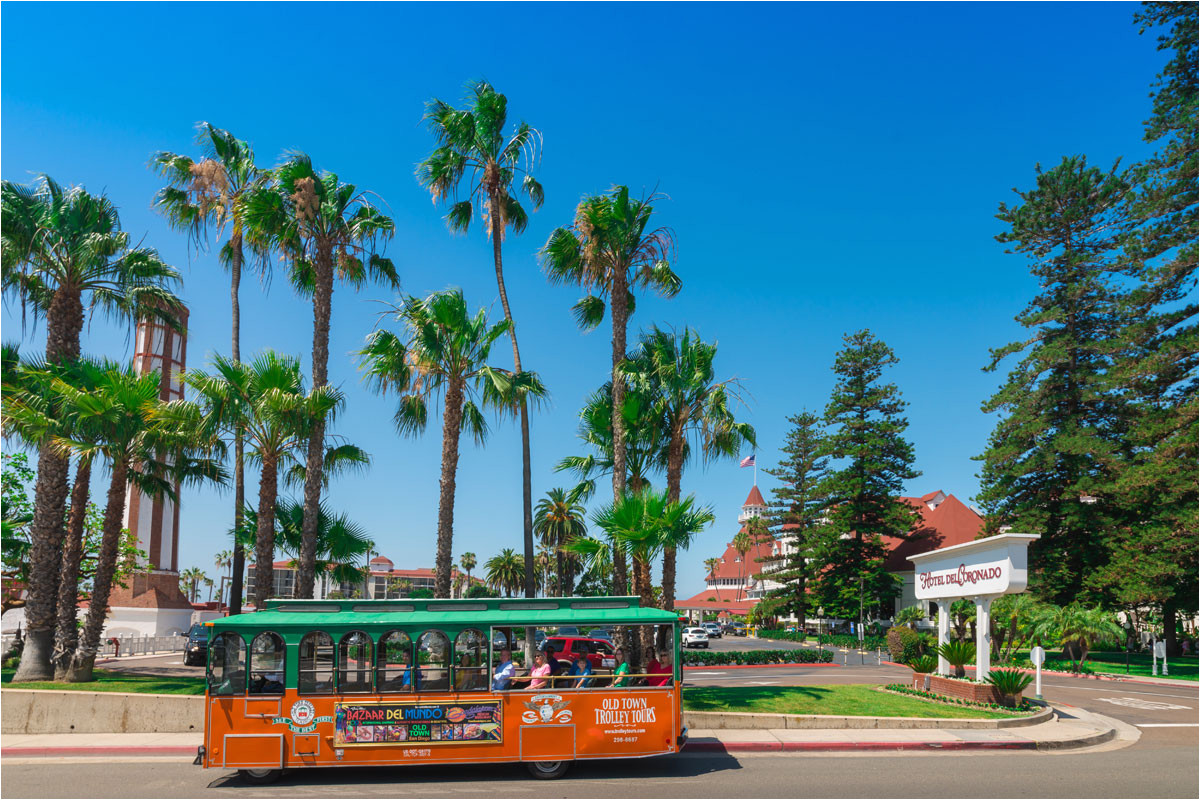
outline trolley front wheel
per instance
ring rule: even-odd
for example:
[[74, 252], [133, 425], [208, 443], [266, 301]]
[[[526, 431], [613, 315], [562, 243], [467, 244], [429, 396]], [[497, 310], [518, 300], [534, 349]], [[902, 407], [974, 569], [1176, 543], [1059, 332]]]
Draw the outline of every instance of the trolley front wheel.
[[534, 778], [545, 780], [556, 779], [564, 775], [569, 766], [569, 761], [543, 761], [539, 762], [532, 762], [527, 765], [528, 770]]
[[254, 785], [265, 785], [273, 783], [278, 780], [282, 773], [282, 769], [242, 769], [238, 771], [240, 777], [247, 783]]

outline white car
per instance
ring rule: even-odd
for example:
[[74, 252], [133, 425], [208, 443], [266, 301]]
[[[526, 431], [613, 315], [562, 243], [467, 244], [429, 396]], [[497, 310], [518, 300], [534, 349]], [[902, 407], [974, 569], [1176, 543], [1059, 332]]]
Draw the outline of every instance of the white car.
[[709, 648], [709, 637], [706, 631], [701, 628], [694, 627], [684, 629], [682, 633], [682, 647], [696, 647]]

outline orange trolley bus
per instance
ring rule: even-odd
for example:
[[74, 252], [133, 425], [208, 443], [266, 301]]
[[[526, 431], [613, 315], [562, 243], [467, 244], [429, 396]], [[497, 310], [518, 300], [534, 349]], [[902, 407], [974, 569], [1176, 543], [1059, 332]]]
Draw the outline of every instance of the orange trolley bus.
[[[195, 762], [207, 768], [237, 769], [247, 782], [274, 781], [285, 768], [340, 766], [524, 762], [536, 778], [559, 778], [573, 760], [656, 756], [678, 752], [687, 739], [682, 725], [678, 617], [663, 610], [639, 607], [637, 597], [573, 597], [569, 598], [434, 600], [274, 600], [259, 612], [210, 621], [204, 739]], [[630, 635], [649, 625], [666, 644], [657, 660], [621, 666], [609, 634], [614, 628]], [[571, 632], [572, 658], [580, 658], [572, 676], [562, 661], [557, 676], [533, 675], [523, 661], [523, 639], [531, 632], [543, 646], [537, 668], [558, 660], [552, 648], [562, 630]], [[515, 661], [502, 661], [508, 649]]]

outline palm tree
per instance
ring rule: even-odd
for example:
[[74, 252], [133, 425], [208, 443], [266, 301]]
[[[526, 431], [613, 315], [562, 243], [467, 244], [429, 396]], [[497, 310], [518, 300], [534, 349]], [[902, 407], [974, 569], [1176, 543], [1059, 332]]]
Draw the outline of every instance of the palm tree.
[[418, 435], [426, 428], [429, 401], [443, 400], [443, 436], [435, 594], [440, 599], [450, 596], [454, 502], [460, 438], [464, 426], [478, 444], [485, 440], [489, 428], [480, 407], [490, 406], [501, 412], [512, 408], [512, 397], [522, 393], [527, 401], [544, 397], [545, 391], [535, 373], [514, 373], [488, 365], [493, 343], [510, 329], [507, 320], [490, 326], [484, 309], [470, 317], [462, 292], [454, 288], [422, 299], [410, 296], [395, 310], [397, 320], [407, 328], [407, 342], [386, 329], [372, 333], [361, 353], [369, 384], [379, 392], [395, 391], [400, 398], [394, 421], [401, 434]]
[[538, 504], [535, 519], [535, 531], [539, 536], [543, 545], [553, 553], [556, 564], [555, 573], [555, 591], [558, 596], [570, 596], [572, 592], [573, 574], [571, 554], [563, 549], [565, 545], [577, 538], [587, 536], [587, 528], [584, 520], [585, 510], [579, 499], [582, 489], [577, 487], [569, 492], [561, 488], [552, 488]]
[[[667, 446], [666, 471], [668, 496], [673, 501], [678, 500], [681, 490], [682, 471], [689, 452], [694, 450], [705, 463], [720, 457], [736, 457], [744, 444], [756, 446], [755, 430], [748, 424], [735, 421], [729, 401], [738, 399], [735, 380], [716, 381], [714, 365], [717, 345], [704, 342], [691, 330], [685, 330], [682, 336], [656, 328], [642, 336], [635, 358], [625, 366], [631, 380], [651, 397]], [[668, 547], [664, 552], [662, 580], [664, 607], [671, 610], [675, 601], [676, 552]]]
[[522, 588], [524, 581], [524, 567], [523, 558], [516, 553], [512, 548], [503, 548], [500, 553], [487, 561], [484, 566], [486, 578], [489, 585], [498, 591], [503, 592], [507, 597], [511, 597]]
[[[616, 186], [608, 194], [585, 197], [577, 207], [573, 226], [556, 228], [541, 251], [543, 266], [552, 282], [578, 284], [588, 293], [573, 308], [579, 325], [587, 330], [599, 326], [605, 311], [604, 296], [610, 299], [612, 328], [611, 367], [613, 465], [612, 480], [614, 498], [624, 497], [627, 481], [627, 459], [626, 428], [622, 414], [624, 408], [625, 380], [619, 367], [626, 357], [626, 330], [633, 307], [633, 289], [647, 287], [668, 298], [680, 290], [680, 280], [669, 266], [674, 254], [674, 235], [668, 228], [648, 229], [657, 195], [631, 201], [627, 186]], [[614, 551], [614, 583], [619, 594], [627, 590], [626, 566], [622, 552]]]
[[[334, 513], [323, 505], [319, 517], [316, 569], [319, 574], [326, 575], [333, 585], [358, 582], [362, 579], [360, 560], [373, 549], [374, 544], [363, 527], [343, 513]], [[274, 513], [274, 552], [288, 557], [295, 563], [302, 549], [304, 509], [302, 504], [290, 499], [283, 499], [276, 502]], [[244, 524], [235, 537], [248, 547], [255, 547], [257, 542], [258, 513], [248, 506], [244, 511]]]
[[[666, 462], [665, 440], [650, 397], [635, 385], [626, 387], [622, 416], [624, 423], [626, 455], [627, 487], [633, 491], [641, 491], [649, 485], [648, 475], [652, 471], [665, 468]], [[590, 396], [581, 411], [578, 435], [594, 452], [586, 456], [567, 456], [556, 467], [556, 471], [571, 471], [580, 478], [580, 499], [587, 499], [595, 492], [595, 476], [611, 474], [613, 467], [612, 404], [611, 383], [606, 383]]]
[[555, 558], [550, 549], [544, 545], [538, 547], [535, 559], [535, 574], [538, 593], [544, 596], [551, 596], [551, 589], [552, 577], [555, 573]]
[[215, 435], [241, 430], [249, 447], [246, 458], [260, 466], [259, 502], [257, 511], [255, 606], [259, 610], [270, 595], [275, 533], [275, 510], [280, 469], [286, 474], [289, 466], [307, 444], [314, 428], [333, 418], [344, 405], [344, 394], [327, 384], [306, 393], [298, 359], [267, 350], [248, 362], [235, 362], [218, 355], [213, 357], [213, 376], [201, 371], [187, 372], [185, 382], [196, 390], [201, 408], [191, 423]]
[[741, 529], [734, 537], [732, 543], [734, 549], [738, 552], [740, 565], [738, 592], [736, 600], [740, 600], [744, 589], [745, 561], [746, 555], [752, 547], [753, 543], [750, 535], [745, 529]]
[[149, 495], [166, 494], [176, 501], [174, 485], [181, 482], [213, 481], [223, 484], [226, 476], [215, 456], [223, 455], [220, 441], [195, 426], [178, 423], [196, 408], [185, 400], [165, 404], [159, 397], [162, 376], [155, 371], [140, 376], [132, 367], [107, 367], [92, 386], [82, 389], [56, 379], [53, 390], [63, 396], [62, 408], [70, 409], [74, 429], [98, 431], [98, 435], [88, 439], [56, 437], [55, 446], [65, 453], [72, 451], [84, 459], [103, 458], [111, 475], [102, 527], [101, 547], [93, 579], [88, 611], [78, 645], [65, 678], [70, 682], [92, 681], [92, 670], [107, 612], [107, 606], [115, 574], [128, 486], [132, 484]]
[[[198, 249], [207, 244], [211, 226], [219, 240], [228, 228], [229, 237], [219, 251], [219, 260], [229, 268], [231, 279], [231, 353], [233, 362], [240, 362], [240, 311], [239, 292], [246, 247], [250, 245], [255, 267], [264, 278], [269, 275], [269, 261], [265, 251], [246, 240], [245, 208], [247, 198], [266, 183], [267, 173], [257, 168], [252, 147], [227, 131], [204, 122], [197, 125], [197, 140], [203, 155], [198, 162], [186, 156], [160, 150], [151, 160], [151, 165], [169, 182], [155, 197], [155, 205], [173, 227], [186, 233]], [[240, 527], [245, 500], [244, 441], [238, 431], [234, 437], [234, 528]], [[240, 544], [235, 543], [232, 560], [233, 576], [230, 592], [231, 614], [240, 613], [243, 593], [244, 553]]]
[[709, 579], [713, 580], [716, 587], [718, 602], [720, 598], [719, 589], [719, 583], [715, 583], [716, 579], [715, 576], [716, 570], [720, 563], [720, 559], [715, 557], [709, 558], [704, 561], [707, 571], [707, 575]]
[[[331, 301], [335, 277], [356, 290], [372, 279], [398, 289], [399, 281], [393, 263], [377, 252], [393, 234], [395, 223], [376, 208], [366, 192], [360, 192], [355, 185], [341, 183], [335, 173], [316, 173], [308, 155], [294, 152], [287, 161], [274, 170], [270, 185], [248, 195], [245, 217], [250, 239], [260, 247], [277, 249], [290, 263], [290, 277], [295, 288], [304, 296], [312, 296], [314, 319], [312, 362], [312, 383], [314, 390], [325, 388], [328, 382], [329, 335], [331, 320]], [[326, 449], [326, 419], [317, 419], [311, 429], [306, 458], [307, 477], [304, 489], [304, 545], [298, 564], [297, 597], [313, 597], [318, 520]]]
[[1063, 648], [1063, 652], [1075, 665], [1076, 672], [1081, 670], [1092, 644], [1099, 639], [1120, 639], [1124, 634], [1122, 628], [1115, 622], [1111, 613], [1098, 608], [1088, 608], [1077, 602], [1062, 607], [1047, 605], [1041, 607], [1033, 623], [1031, 633], [1035, 639], [1056, 644]]
[[[466, 232], [477, 210], [491, 240], [498, 291], [513, 349], [514, 373], [524, 372], [503, 273], [502, 244], [507, 228], [520, 235], [527, 226], [528, 214], [515, 195], [512, 184], [520, 176], [520, 193], [526, 194], [534, 211], [543, 204], [543, 188], [530, 172], [539, 159], [541, 134], [523, 121], [515, 127], [511, 136], [506, 136], [507, 98], [483, 79], [467, 84], [469, 109], [457, 109], [436, 98], [427, 103], [424, 118], [439, 145], [416, 169], [417, 181], [432, 194], [434, 201], [452, 202], [446, 220], [453, 232]], [[522, 482], [525, 595], [533, 597], [533, 512], [531, 480], [530, 435], [527, 404], [521, 396], [515, 397], [522, 437]], [[464, 199], [459, 193], [460, 183], [469, 172], [469, 188]]]
[[[179, 275], [151, 248], [131, 245], [129, 234], [121, 230], [118, 211], [104, 195], [92, 195], [79, 187], [65, 189], [44, 174], [29, 186], [6, 181], [0, 184], [0, 260], [4, 295], [19, 302], [23, 317], [46, 318], [46, 362], [54, 365], [79, 358], [81, 333], [89, 309], [98, 309], [121, 321], [151, 315], [178, 327], [177, 315], [183, 306], [169, 288], [179, 282]], [[54, 676], [51, 661], [64, 534], [62, 522], [67, 498], [69, 460], [45, 440], [36, 444], [39, 449], [33, 520], [30, 527], [29, 584], [25, 608], [26, 644], [13, 682], [49, 680]]]
[[468, 588], [472, 585], [471, 580], [471, 574], [477, 563], [477, 556], [473, 552], [467, 551], [460, 556], [460, 564], [462, 568], [466, 573], [467, 580], [466, 584]]
[[[613, 551], [622, 550], [631, 558], [634, 589], [644, 607], [655, 606], [654, 589], [651, 577], [651, 563], [666, 547], [687, 549], [693, 537], [711, 524], [715, 517], [710, 508], [697, 508], [693, 496], [679, 501], [670, 501], [666, 492], [646, 491], [622, 496], [593, 514], [593, 522], [605, 532]], [[582, 554], [596, 549], [595, 539], [580, 539], [566, 547]], [[647, 637], [640, 645], [649, 646]]]
[[192, 567], [181, 572], [180, 577], [181, 588], [185, 588], [190, 601], [193, 603], [197, 602], [197, 594], [199, 585], [208, 579], [206, 575], [199, 567]]
[[[222, 605], [224, 601], [224, 585], [225, 571], [231, 567], [233, 563], [233, 553], [229, 550], [221, 550], [214, 555], [214, 564], [218, 572], [221, 573], [221, 583], [218, 589], [218, 606]], [[240, 518], [241, 514], [237, 514], [234, 519]]]

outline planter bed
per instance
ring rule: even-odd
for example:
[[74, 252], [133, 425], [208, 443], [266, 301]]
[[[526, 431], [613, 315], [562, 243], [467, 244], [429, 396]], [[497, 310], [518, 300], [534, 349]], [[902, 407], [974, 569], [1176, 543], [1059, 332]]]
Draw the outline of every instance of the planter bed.
[[1001, 703], [1001, 696], [991, 684], [977, 682], [972, 680], [946, 677], [939, 675], [913, 672], [909, 686], [913, 689], [954, 698], [980, 704]]
[[1027, 717], [1031, 715], [1047, 715], [1051, 713], [1049, 706], [1032, 704], [1018, 695], [1016, 708], [1000, 702], [998, 692], [992, 700], [976, 701], [926, 691], [922, 689], [900, 684], [892, 684], [880, 688], [880, 691], [916, 698], [929, 702], [966, 708], [979, 708], [1011, 714], [1017, 717]]

